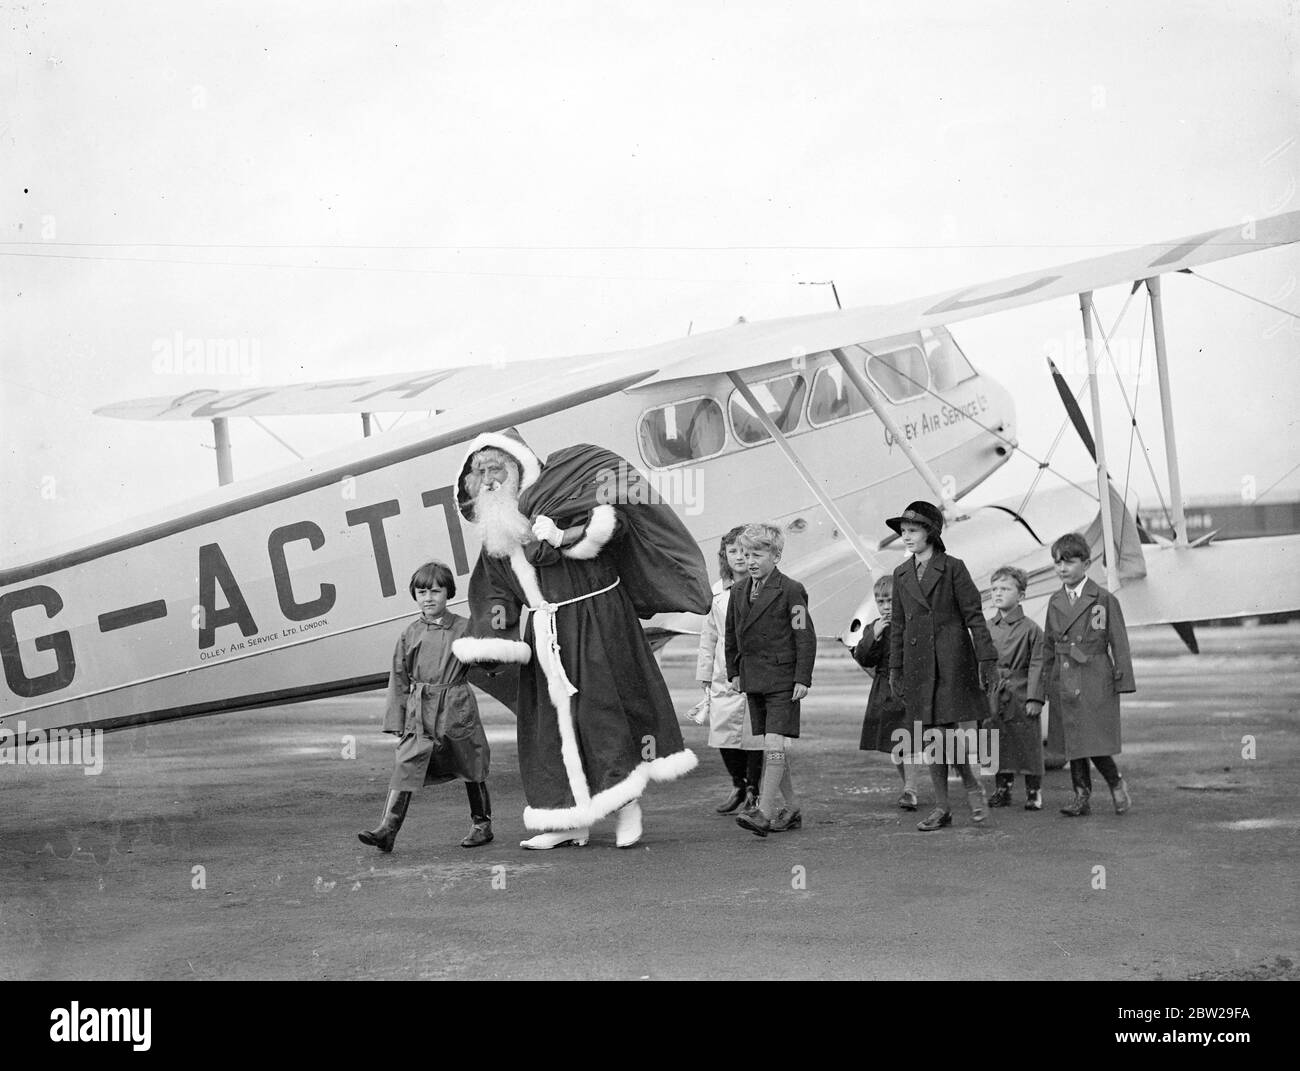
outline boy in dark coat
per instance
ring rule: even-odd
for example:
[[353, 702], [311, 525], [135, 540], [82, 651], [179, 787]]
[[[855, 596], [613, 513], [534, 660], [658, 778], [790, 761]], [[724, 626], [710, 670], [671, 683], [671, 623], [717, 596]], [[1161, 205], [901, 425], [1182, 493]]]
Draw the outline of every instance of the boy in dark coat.
[[452, 653], [453, 642], [466, 634], [470, 622], [446, 609], [447, 601], [456, 594], [454, 575], [446, 564], [434, 561], [424, 564], [410, 577], [409, 592], [419, 605], [421, 616], [401, 634], [394, 652], [383, 731], [400, 737], [384, 815], [378, 828], [357, 834], [363, 843], [391, 852], [414, 790], [459, 778], [465, 781], [473, 826], [462, 847], [476, 847], [492, 841], [491, 808], [487, 785], [490, 751], [466, 668]]
[[1052, 595], [1047, 607], [1044, 650], [1044, 670], [1052, 721], [1059, 721], [1075, 794], [1074, 800], [1060, 811], [1069, 818], [1090, 815], [1091, 780], [1089, 762], [1096, 766], [1110, 788], [1116, 813], [1123, 814], [1131, 808], [1131, 798], [1112, 756], [1121, 753], [1120, 694], [1136, 691], [1127, 633], [1118, 599], [1086, 576], [1091, 554], [1087, 542], [1077, 533], [1068, 533], [1053, 543], [1052, 554], [1063, 588]]
[[[865, 628], [861, 638], [851, 653], [860, 666], [872, 671], [874, 675], [864, 719], [859, 750], [884, 752], [893, 756], [903, 782], [903, 791], [897, 801], [900, 808], [914, 812], [918, 806], [917, 783], [918, 767], [904, 703], [893, 695], [888, 683], [888, 672], [893, 576], [887, 575], [878, 578], [873, 588], [874, 597], [881, 616]], [[900, 728], [907, 733], [902, 744], [896, 741], [895, 734]]]
[[989, 630], [998, 653], [997, 682], [991, 694], [989, 727], [998, 733], [999, 768], [996, 774], [997, 789], [989, 801], [989, 807], [1009, 806], [1016, 772], [1024, 774], [1027, 794], [1026, 810], [1042, 810], [1041, 785], [1044, 765], [1041, 730], [1041, 715], [1044, 705], [1045, 689], [1043, 673], [1043, 631], [1025, 615], [1019, 603], [1027, 587], [1027, 574], [1014, 566], [1002, 566], [991, 575], [993, 602], [998, 611], [989, 622]]
[[[927, 501], [912, 502], [902, 515], [886, 519], [912, 556], [895, 569], [891, 627], [890, 684], [896, 696], [905, 701], [909, 720], [942, 730], [945, 742], [955, 742], [960, 722], [976, 722], [986, 716], [986, 693], [992, 683], [997, 656], [981, 608], [981, 596], [962, 560], [948, 556], [941, 536], [943, 517], [941, 510]], [[948, 802], [948, 762], [931, 762], [931, 778], [936, 796], [936, 807], [916, 828], [931, 832], [952, 823]], [[973, 822], [986, 820], [984, 790], [970, 762], [952, 755], [966, 788]]]
[[[738, 817], [737, 824], [764, 838], [771, 832], [801, 828], [801, 815], [794, 794], [785, 747], [787, 738], [799, 737], [800, 702], [809, 690], [816, 653], [816, 637], [803, 586], [776, 569], [784, 548], [784, 535], [779, 527], [769, 524], [748, 525], [739, 540], [746, 553], [748, 577], [732, 584], [726, 623], [726, 671], [734, 686], [746, 694], [753, 733], [764, 737], [764, 765], [757, 808]], [[777, 791], [783, 795], [786, 807], [776, 811]]]

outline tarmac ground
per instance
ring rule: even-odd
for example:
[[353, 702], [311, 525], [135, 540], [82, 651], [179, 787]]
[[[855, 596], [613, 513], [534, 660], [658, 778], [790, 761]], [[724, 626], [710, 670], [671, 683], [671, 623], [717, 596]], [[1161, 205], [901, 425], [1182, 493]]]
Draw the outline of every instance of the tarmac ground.
[[[1170, 628], [1133, 632], [1138, 693], [1124, 698], [1124, 770], [1134, 810], [1118, 817], [1097, 774], [1092, 817], [1068, 820], [1056, 812], [1070, 795], [1068, 772], [1048, 772], [1043, 812], [1025, 812], [1019, 779], [1014, 807], [993, 811], [985, 827], [972, 827], [958, 782], [952, 782], [954, 826], [919, 834], [915, 815], [895, 807], [901, 782], [888, 757], [856, 748], [870, 679], [834, 644], [823, 645], [791, 765], [804, 816], [803, 829], [759, 839], [713, 811], [730, 786], [704, 729], [687, 723], [682, 731], [702, 761], [690, 776], [646, 792], [644, 840], [632, 850], [616, 850], [612, 821], [597, 826], [587, 847], [521, 851], [523, 805], [511, 713], [485, 696], [480, 703], [492, 747], [496, 841], [473, 851], [458, 846], [469, 825], [464, 791], [455, 783], [417, 793], [391, 856], [359, 844], [355, 834], [378, 820], [392, 763], [393, 738], [381, 735], [383, 693], [375, 692], [129, 730], [107, 736], [102, 774], [67, 766], [0, 766], [0, 979], [712, 978], [1181, 979], [1300, 978], [1300, 899], [1295, 895], [1300, 838], [1300, 623], [1199, 630], [1202, 655], [1188, 654]], [[683, 713], [698, 697], [691, 644], [677, 640], [661, 655], [666, 678]]]

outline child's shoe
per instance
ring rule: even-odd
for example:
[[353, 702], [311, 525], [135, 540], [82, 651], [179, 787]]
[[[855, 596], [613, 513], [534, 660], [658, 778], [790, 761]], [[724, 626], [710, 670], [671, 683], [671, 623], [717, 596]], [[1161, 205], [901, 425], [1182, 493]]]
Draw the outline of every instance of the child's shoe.
[[987, 819], [986, 802], [984, 790], [980, 788], [968, 790], [968, 803], [971, 813], [972, 823], [981, 824]]
[[780, 832], [801, 829], [802, 825], [801, 811], [797, 808], [791, 810], [783, 807], [779, 814], [769, 822], [771, 832]]
[[952, 821], [951, 811], [946, 811], [937, 807], [916, 826], [919, 831], [934, 831], [950, 825]]
[[1010, 787], [1002, 783], [988, 799], [988, 806], [991, 808], [998, 808], [1010, 806], [1012, 800]]
[[1024, 809], [1034, 811], [1041, 810], [1043, 806], [1041, 790], [1028, 790]]
[[909, 789], [904, 791], [898, 798], [897, 804], [900, 809], [915, 812], [918, 808], [919, 803], [917, 793]]
[[742, 813], [736, 820], [738, 825], [760, 837], [766, 837], [771, 829], [771, 821], [756, 806], [753, 810]]
[[384, 815], [379, 826], [373, 830], [364, 831], [357, 834], [358, 838], [362, 843], [379, 848], [381, 852], [390, 853], [393, 849], [396, 836], [405, 819], [412, 795], [411, 791], [402, 791], [392, 790], [387, 796]]
[[1111, 792], [1116, 815], [1124, 815], [1131, 807], [1131, 799], [1128, 792], [1126, 784], [1121, 776], [1116, 786], [1112, 787]]
[[1075, 817], [1086, 816], [1090, 814], [1090, 792], [1086, 789], [1076, 789], [1074, 800], [1068, 805], [1060, 809], [1061, 814], [1068, 817]]

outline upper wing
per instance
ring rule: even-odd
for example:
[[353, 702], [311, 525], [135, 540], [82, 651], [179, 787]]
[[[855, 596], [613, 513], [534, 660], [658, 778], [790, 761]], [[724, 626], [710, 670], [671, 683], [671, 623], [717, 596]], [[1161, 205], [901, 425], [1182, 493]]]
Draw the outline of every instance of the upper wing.
[[[638, 389], [669, 381], [743, 370], [858, 343], [867, 343], [1039, 302], [1132, 281], [1300, 241], [1300, 210], [1250, 223], [1212, 231], [888, 305], [740, 324], [634, 350], [508, 363], [503, 373], [518, 387], [597, 369], [608, 377], [639, 376]], [[456, 408], [482, 398], [485, 366], [473, 366], [426, 372], [220, 392], [206, 391], [120, 403], [95, 410], [102, 415], [145, 420], [322, 413], [446, 409]]]

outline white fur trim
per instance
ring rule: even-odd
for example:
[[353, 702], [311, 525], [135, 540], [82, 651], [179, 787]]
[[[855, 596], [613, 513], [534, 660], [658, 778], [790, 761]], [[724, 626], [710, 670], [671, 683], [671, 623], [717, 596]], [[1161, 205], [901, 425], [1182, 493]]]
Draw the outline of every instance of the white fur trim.
[[575, 559], [592, 559], [598, 556], [613, 535], [617, 524], [617, 517], [613, 506], [609, 504], [599, 504], [594, 508], [582, 539], [572, 546], [562, 550], [564, 556]]
[[640, 763], [623, 781], [600, 792], [586, 803], [567, 808], [546, 809], [526, 807], [523, 818], [526, 828], [541, 831], [564, 830], [591, 826], [641, 796], [650, 781], [662, 782], [677, 779], [696, 767], [699, 760], [691, 750], [687, 749], [675, 754]]
[[452, 643], [452, 654], [464, 664], [483, 662], [503, 662], [521, 664], [526, 664], [530, 661], [532, 652], [528, 644], [521, 641], [499, 638], [485, 638], [461, 637]]
[[517, 460], [522, 468], [520, 490], [521, 492], [535, 482], [540, 475], [541, 461], [531, 449], [512, 437], [499, 433], [488, 432], [482, 433], [473, 440], [463, 460], [462, 468], [477, 451], [487, 447], [493, 447], [503, 451]]

